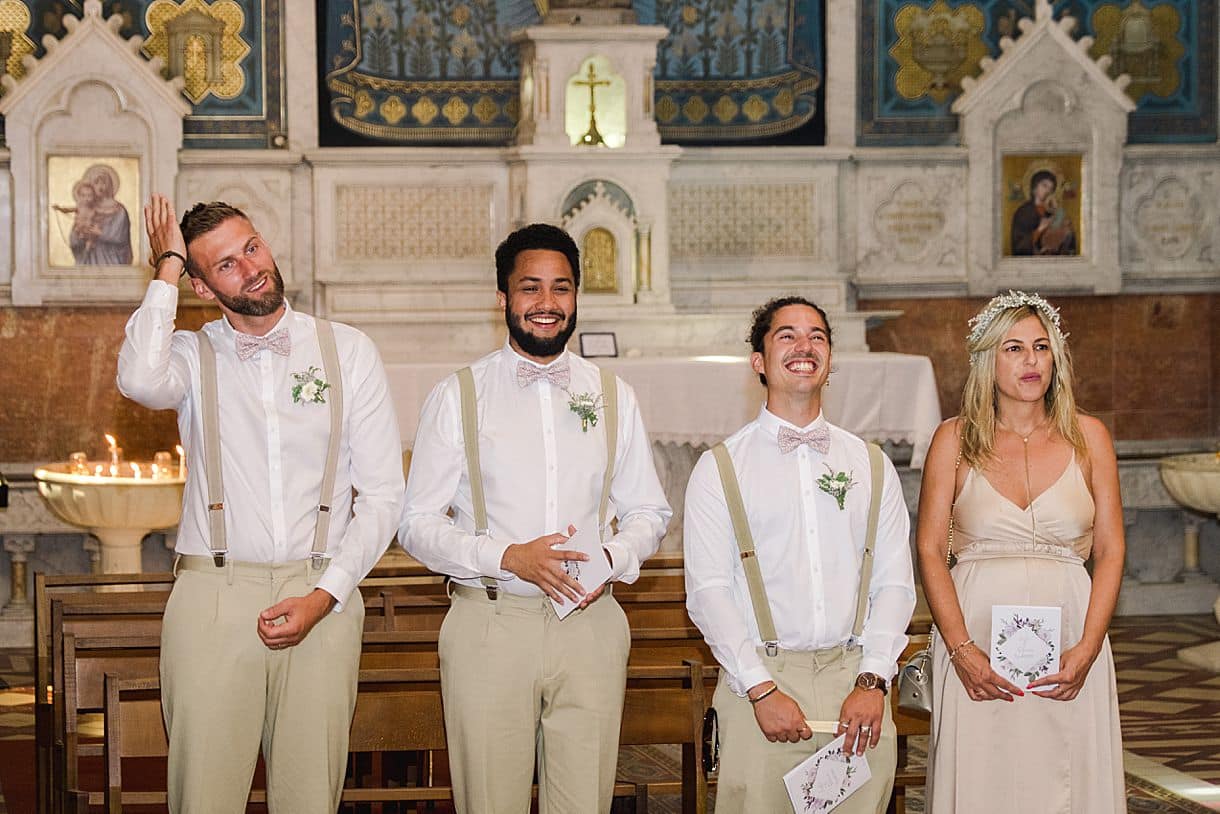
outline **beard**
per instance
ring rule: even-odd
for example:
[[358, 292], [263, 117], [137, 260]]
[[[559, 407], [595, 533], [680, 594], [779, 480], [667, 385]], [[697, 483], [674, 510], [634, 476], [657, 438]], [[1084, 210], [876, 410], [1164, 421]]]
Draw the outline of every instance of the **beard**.
[[212, 291], [218, 301], [231, 311], [245, 316], [258, 317], [270, 315], [279, 309], [284, 303], [284, 282], [278, 269], [278, 265], [273, 264], [270, 276], [270, 284], [267, 290], [256, 297], [246, 296], [241, 294], [234, 296], [223, 295], [217, 291]]
[[544, 358], [558, 355], [564, 350], [576, 328], [577, 312], [575, 307], [570, 315], [566, 315], [566, 324], [557, 335], [551, 338], [540, 337], [530, 332], [526, 326], [526, 317], [543, 313], [553, 315], [560, 319], [564, 319], [565, 315], [558, 311], [535, 311], [525, 315], [518, 315], [509, 308], [505, 308], [505, 321], [511, 338], [524, 353], [530, 356]]

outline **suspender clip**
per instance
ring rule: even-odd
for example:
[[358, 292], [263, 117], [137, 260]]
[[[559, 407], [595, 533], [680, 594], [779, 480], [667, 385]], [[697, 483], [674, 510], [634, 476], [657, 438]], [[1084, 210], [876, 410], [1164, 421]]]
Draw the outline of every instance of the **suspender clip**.
[[213, 557], [214, 563], [217, 568], [225, 567], [226, 561], [227, 550], [222, 551], [213, 551]]
[[778, 655], [778, 641], [769, 641], [764, 643], [766, 655], [770, 657], [774, 657]]
[[485, 589], [489, 600], [496, 601], [498, 598], [498, 585], [494, 584], [485, 585]]
[[311, 553], [311, 567], [315, 570], [321, 570], [325, 563], [325, 557], [320, 553]]

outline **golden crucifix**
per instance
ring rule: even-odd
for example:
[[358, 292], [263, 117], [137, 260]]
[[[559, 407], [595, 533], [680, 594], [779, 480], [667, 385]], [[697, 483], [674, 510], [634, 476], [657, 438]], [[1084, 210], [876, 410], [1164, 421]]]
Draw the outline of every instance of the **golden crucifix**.
[[587, 79], [574, 81], [575, 85], [588, 87], [590, 92], [589, 111], [590, 118], [588, 130], [580, 137], [578, 144], [584, 146], [599, 146], [605, 144], [605, 140], [598, 130], [595, 115], [596, 108], [595, 103], [595, 88], [599, 86], [608, 86], [612, 83], [607, 80], [598, 80], [594, 65], [591, 61], [587, 71]]

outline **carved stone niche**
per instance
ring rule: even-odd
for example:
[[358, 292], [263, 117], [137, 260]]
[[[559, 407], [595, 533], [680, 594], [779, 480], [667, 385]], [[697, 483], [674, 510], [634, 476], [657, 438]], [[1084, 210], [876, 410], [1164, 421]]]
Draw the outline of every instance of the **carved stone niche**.
[[4, 115], [13, 179], [13, 227], [14, 269], [11, 292], [13, 304], [139, 302], [149, 279], [146, 244], [140, 228], [141, 207], [152, 191], [172, 192], [177, 171], [177, 154], [182, 145], [182, 120], [191, 110], [180, 92], [181, 80], [163, 80], [160, 59], [147, 60], [140, 52], [142, 38], [119, 36], [120, 16], [103, 17], [99, 0], [87, 0], [82, 18], [66, 15], [67, 36], [60, 40], [47, 36], [43, 58], [24, 57], [24, 77], [1, 76], [6, 92], [0, 100], [0, 115]]
[[961, 117], [961, 130], [968, 155], [968, 251], [967, 272], [969, 293], [985, 296], [1006, 288], [1114, 293], [1122, 287], [1119, 260], [1119, 181], [1129, 114], [1136, 106], [1124, 92], [1129, 77], [1110, 78], [1106, 72], [1111, 58], [1105, 55], [1094, 61], [1088, 54], [1091, 38], [1073, 39], [1074, 18], [1055, 19], [1049, 0], [1037, 0], [1034, 19], [1022, 19], [1020, 39], [1003, 38], [999, 58], [981, 60], [982, 74], [976, 79], [962, 79], [963, 92], [952, 107]]
[[[636, 251], [640, 243], [635, 205], [625, 190], [610, 181], [594, 180], [580, 185], [570, 192], [564, 204], [562, 226], [575, 240], [581, 252], [581, 297], [592, 304], [630, 304], [635, 303], [637, 288], [647, 289], [650, 285], [649, 258]], [[646, 237], [641, 243], [647, 248], [648, 241]]]

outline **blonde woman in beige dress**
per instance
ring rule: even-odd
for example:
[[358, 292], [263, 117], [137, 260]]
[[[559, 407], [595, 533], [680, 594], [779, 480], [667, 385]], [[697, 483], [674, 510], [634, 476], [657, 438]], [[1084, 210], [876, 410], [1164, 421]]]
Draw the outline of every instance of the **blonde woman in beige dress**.
[[[1106, 632], [1116, 604], [1125, 550], [1116, 459], [1109, 433], [1099, 420], [1077, 412], [1073, 396], [1071, 363], [1057, 310], [1036, 294], [1010, 292], [994, 299], [973, 321], [968, 347], [972, 359], [960, 415], [939, 426], [925, 464], [917, 531], [918, 558], [922, 582], [937, 627], [933, 639], [933, 704], [927, 793], [929, 814], [1112, 814], [1126, 811], [1114, 665]], [[994, 604], [1061, 607], [1060, 672], [1019, 687], [990, 667], [991, 611]], [[951, 530], [956, 567], [947, 566]], [[1083, 565], [1093, 559], [1091, 580]]]

